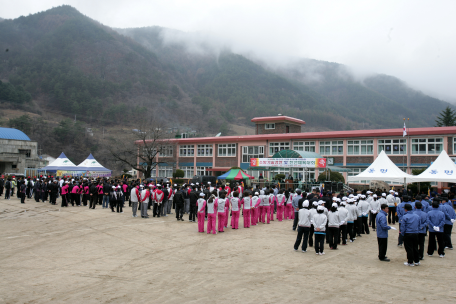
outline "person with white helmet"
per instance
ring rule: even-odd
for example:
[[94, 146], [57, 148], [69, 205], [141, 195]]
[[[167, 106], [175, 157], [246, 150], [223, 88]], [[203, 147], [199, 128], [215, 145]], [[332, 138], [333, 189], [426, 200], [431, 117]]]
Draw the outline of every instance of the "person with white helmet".
[[371, 209], [370, 212], [372, 222], [371, 223], [373, 231], [376, 231], [376, 217], [378, 213], [380, 210], [380, 206], [379, 202], [377, 199], [377, 195], [375, 194], [372, 195], [372, 200], [370, 200], [369, 204]]
[[252, 226], [256, 226], [258, 222], [259, 207], [261, 202], [261, 200], [259, 197], [259, 192], [255, 192], [253, 196], [252, 195], [252, 200], [251, 205], [252, 203], [251, 216], [251, 224]]
[[327, 216], [328, 220], [327, 229], [327, 238], [329, 242], [328, 242], [331, 250], [337, 250], [337, 245], [340, 241], [340, 237], [339, 228], [341, 224], [342, 220], [339, 215], [338, 208], [338, 204], [335, 202], [333, 202], [331, 208], [329, 211]]
[[149, 218], [149, 216], [147, 212], [149, 203], [150, 195], [150, 190], [146, 187], [145, 189], [143, 185], [140, 185], [141, 195], [140, 194], [141, 213], [141, 217], [144, 218]]
[[[313, 221], [313, 217], [317, 214], [318, 201], [313, 201], [311, 205], [311, 208], [309, 209], [311, 221], [311, 225], [309, 233], [309, 247], [313, 247], [314, 241], [313, 243], [313, 239], [315, 228]], [[309, 203], [310, 205], [310, 200]]]
[[324, 251], [324, 247], [326, 231], [327, 216], [324, 213], [324, 207], [321, 205], [317, 207], [317, 214], [314, 215], [312, 220], [313, 220], [314, 227], [315, 241], [315, 251], [317, 255], [321, 255], [325, 254]]
[[307, 200], [300, 200], [301, 206], [300, 204], [300, 209], [298, 213], [299, 218], [298, 225], [298, 229], [297, 238], [294, 245], [294, 250], [297, 251], [302, 240], [302, 252], [307, 252], [307, 246], [308, 240], [311, 224], [311, 214], [309, 210], [309, 201]]
[[197, 209], [198, 230], [198, 232], [206, 232], [204, 231], [205, 211], [206, 201], [204, 198], [205, 194], [201, 192], [200, 194], [199, 192], [199, 198], [196, 203]]
[[342, 240], [342, 245], [346, 245], [347, 239], [347, 231], [348, 211], [345, 207], [346, 207], [346, 202], [344, 201], [342, 202], [341, 202], [339, 207], [338, 209], [340, 221], [340, 225], [339, 227]]
[[354, 200], [350, 198], [346, 200], [348, 204], [347, 208], [348, 212], [347, 224], [347, 228], [350, 240], [350, 242], [353, 242], [355, 239], [354, 222], [357, 217], [357, 209], [355, 205], [354, 204]]
[[[382, 198], [385, 197], [389, 209], [388, 218], [388, 223], [391, 224], [391, 223], [394, 225], [396, 221], [396, 200], [394, 196], [394, 191], [392, 190], [390, 190], [390, 192], [386, 197], [386, 193], [382, 193]], [[384, 203], [383, 199], [380, 203], [382, 204]]]
[[371, 209], [371, 207], [369, 203], [365, 200], [365, 195], [361, 195], [360, 200], [358, 204], [358, 210], [360, 214], [361, 212], [361, 218], [359, 224], [359, 229], [358, 233], [363, 234], [368, 234], [370, 233], [368, 223], [368, 216]]

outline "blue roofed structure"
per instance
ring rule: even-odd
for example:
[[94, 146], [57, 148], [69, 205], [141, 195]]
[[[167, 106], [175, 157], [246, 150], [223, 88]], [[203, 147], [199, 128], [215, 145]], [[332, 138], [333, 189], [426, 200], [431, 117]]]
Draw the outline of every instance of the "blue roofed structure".
[[0, 139], [22, 140], [30, 141], [30, 138], [23, 132], [17, 129], [11, 128], [4, 128], [0, 127]]

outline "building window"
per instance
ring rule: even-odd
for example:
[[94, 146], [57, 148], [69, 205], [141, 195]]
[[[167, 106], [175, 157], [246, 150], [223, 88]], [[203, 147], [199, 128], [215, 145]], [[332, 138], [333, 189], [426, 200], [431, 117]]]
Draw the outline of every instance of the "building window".
[[353, 141], [348, 141], [347, 144], [347, 154], [350, 155], [372, 155], [373, 153], [373, 140], [357, 140]]
[[180, 148], [180, 156], [183, 157], [193, 157], [194, 155], [194, 145], [181, 145]]
[[184, 178], [192, 178], [194, 175], [194, 167], [192, 166], [185, 166], [178, 168], [184, 171]]
[[439, 154], [443, 149], [443, 138], [413, 138], [412, 141], [412, 154]]
[[173, 146], [162, 146], [160, 150], [160, 156], [163, 157], [172, 157], [173, 155]]
[[305, 168], [307, 169], [299, 168], [293, 168], [293, 172], [292, 173], [294, 180], [294, 182], [303, 181], [307, 181], [307, 182], [315, 180], [315, 168]]
[[17, 167], [16, 163], [15, 165], [14, 163], [12, 166], [12, 169], [16, 169]]
[[268, 130], [275, 129], [275, 123], [268, 123], [270, 124], [265, 124], [265, 129]]
[[212, 145], [198, 145], [197, 148], [197, 156], [212, 156], [213, 154], [213, 149]]
[[169, 178], [172, 177], [172, 173], [173, 173], [172, 167], [165, 166], [167, 167], [159, 167], [159, 173], [158, 177], [165, 177]]
[[209, 169], [213, 168], [211, 167], [204, 167], [198, 166], [197, 169], [197, 174], [195, 175], [210, 175], [210, 171], [206, 170]]
[[343, 153], [343, 141], [320, 141], [320, 154], [323, 155], [342, 155]]
[[279, 143], [269, 143], [269, 156], [272, 156], [276, 153], [280, 151], [290, 149], [290, 143], [288, 142], [281, 142]]
[[28, 149], [26, 150], [19, 149], [19, 153], [22, 154], [24, 154], [26, 158], [30, 158], [31, 156], [31, 150]]
[[311, 152], [315, 152], [315, 141], [308, 141], [304, 142], [303, 141], [299, 142], [293, 142], [293, 150], [298, 151], [304, 151]]
[[242, 162], [244, 163], [248, 163], [250, 162], [250, 158], [263, 158], [264, 156], [264, 147], [262, 146], [243, 146], [242, 149]]
[[378, 153], [379, 153], [384, 150], [386, 154], [406, 154], [406, 139], [381, 139], [383, 140], [378, 140]]
[[[365, 168], [351, 168], [351, 171], [347, 173], [347, 175], [348, 177], [353, 176], [355, 176], [361, 173], [365, 170], [367, 169]], [[356, 183], [360, 183], [365, 184], [369, 183], [369, 181], [365, 180], [361, 180], [360, 182], [356, 182]]]
[[223, 156], [227, 156], [231, 157], [236, 156], [236, 144], [219, 144], [218, 147], [218, 155], [219, 157]]

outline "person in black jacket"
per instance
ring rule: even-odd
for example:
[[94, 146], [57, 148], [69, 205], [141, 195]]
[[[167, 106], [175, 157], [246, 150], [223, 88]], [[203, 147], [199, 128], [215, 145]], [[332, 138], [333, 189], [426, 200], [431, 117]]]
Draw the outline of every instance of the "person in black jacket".
[[103, 185], [103, 193], [102, 208], [109, 208], [110, 200], [110, 194], [112, 191], [112, 186], [108, 183], [105, 181]]
[[90, 201], [89, 208], [94, 209], [98, 201], [98, 191], [96, 182], [92, 182], [89, 189]]
[[196, 186], [193, 186], [193, 190], [190, 193], [190, 197], [189, 195], [190, 201], [190, 206], [189, 221], [194, 222], [196, 222], [195, 218], [197, 210], [197, 206], [196, 205], [197, 201], [199, 198], [199, 194]]
[[183, 191], [181, 187], [178, 187], [173, 199], [173, 201], [175, 205], [176, 214], [176, 218], [179, 222], [179, 220], [184, 221], [183, 219], [184, 209], [184, 196]]
[[35, 184], [34, 187], [34, 198], [36, 202], [39, 202], [40, 197], [41, 193], [41, 181], [38, 179]]
[[57, 194], [58, 192], [58, 187], [57, 180], [54, 180], [52, 184], [49, 185], [48, 189], [50, 196], [50, 202], [52, 205], [56, 205]]
[[3, 194], [4, 186], [5, 181], [4, 178], [0, 177], [0, 198]]
[[20, 190], [19, 195], [21, 199], [21, 203], [24, 204], [25, 204], [26, 191], [27, 187], [25, 183], [26, 182], [22, 182], [18, 187]]

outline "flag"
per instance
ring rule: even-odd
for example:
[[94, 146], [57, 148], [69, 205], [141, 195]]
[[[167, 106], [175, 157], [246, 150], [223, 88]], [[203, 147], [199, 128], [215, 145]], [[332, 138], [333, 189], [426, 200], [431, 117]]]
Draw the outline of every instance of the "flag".
[[403, 133], [403, 137], [405, 137], [407, 134], [406, 125], [404, 121]]

